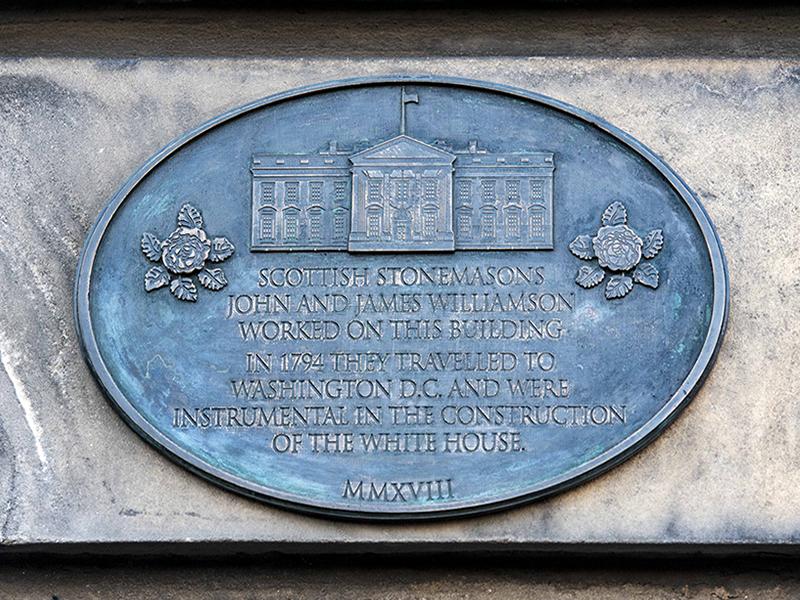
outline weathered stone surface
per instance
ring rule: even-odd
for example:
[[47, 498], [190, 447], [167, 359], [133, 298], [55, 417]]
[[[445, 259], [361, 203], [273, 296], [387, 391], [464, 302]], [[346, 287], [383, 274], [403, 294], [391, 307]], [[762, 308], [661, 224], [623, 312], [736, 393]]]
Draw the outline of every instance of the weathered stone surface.
[[[0, 60], [0, 301], [0, 537], [0, 544], [15, 545], [56, 542], [253, 540], [279, 548], [285, 542], [324, 543], [328, 551], [350, 543], [496, 543], [530, 545], [553, 543], [794, 543], [800, 540], [800, 421], [797, 410], [800, 325], [795, 254], [800, 244], [799, 174], [800, 66], [794, 61], [737, 59], [447, 58], [158, 59], [122, 60], [53, 57]], [[217, 114], [252, 99], [303, 84], [358, 75], [423, 72], [489, 80], [534, 90], [585, 108], [626, 130], [660, 154], [697, 192], [716, 225], [728, 257], [732, 285], [730, 326], [715, 369], [687, 411], [655, 442], [631, 460], [597, 480], [552, 499], [488, 517], [423, 525], [382, 526], [324, 521], [274, 509], [219, 490], [160, 456], [124, 425], [104, 399], [80, 355], [71, 313], [73, 274], [84, 236], [109, 197], [137, 166], [174, 137]]]
[[[353, 57], [490, 56], [717, 57], [777, 58], [796, 57], [800, 52], [800, 10], [787, 1], [752, 7], [725, 6], [748, 3], [697, 2], [693, 4], [566, 0], [498, 3], [488, 10], [447, 9], [453, 2], [414, 2], [350, 1], [334, 5], [315, 4], [258, 12], [250, 2], [234, 2], [212, 10], [213, 3], [140, 1], [140, 10], [49, 10], [45, 13], [22, 11], [3, 14], [3, 54], [21, 56], [122, 58], [139, 57], [274, 57], [289, 58], [319, 56]], [[426, 10], [409, 10], [408, 6], [427, 6]]]
[[532, 569], [529, 556], [524, 560], [474, 558], [440, 559], [432, 564], [429, 556], [415, 561], [360, 558], [356, 565], [351, 557], [337, 560], [294, 560], [237, 557], [235, 561], [186, 561], [145, 560], [103, 561], [100, 565], [78, 560], [56, 565], [53, 560], [15, 562], [0, 566], [0, 600], [80, 599], [85, 600], [162, 600], [166, 598], [191, 598], [197, 600], [299, 600], [384, 598], [394, 600], [482, 600], [486, 598], [565, 600], [792, 600], [800, 595], [800, 580], [793, 564], [774, 560], [755, 562], [751, 559], [723, 565], [701, 561], [671, 563], [660, 559], [657, 564], [615, 561], [570, 561], [569, 567], [539, 560]]

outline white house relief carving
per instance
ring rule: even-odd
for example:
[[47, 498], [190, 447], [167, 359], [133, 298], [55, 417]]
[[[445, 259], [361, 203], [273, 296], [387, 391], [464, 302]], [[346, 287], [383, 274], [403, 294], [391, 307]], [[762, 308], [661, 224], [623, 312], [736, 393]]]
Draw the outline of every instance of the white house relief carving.
[[406, 104], [418, 102], [418, 97], [401, 89], [401, 134], [360, 151], [342, 150], [333, 140], [325, 150], [310, 154], [254, 154], [252, 161], [252, 251], [287, 251], [328, 250], [358, 252], [404, 252], [474, 250], [544, 250], [553, 248], [553, 192], [554, 158], [551, 152], [491, 153], [472, 139], [465, 148], [457, 149], [438, 139], [433, 145], [406, 135]]

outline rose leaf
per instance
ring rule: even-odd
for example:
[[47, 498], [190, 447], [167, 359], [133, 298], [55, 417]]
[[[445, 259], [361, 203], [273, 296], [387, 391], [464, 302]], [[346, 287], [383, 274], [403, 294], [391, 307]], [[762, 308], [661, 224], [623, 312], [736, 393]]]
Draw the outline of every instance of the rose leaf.
[[606, 284], [605, 295], [607, 299], [615, 299], [622, 298], [630, 292], [633, 286], [633, 280], [627, 276], [613, 275]]
[[659, 273], [656, 267], [649, 263], [642, 263], [638, 265], [633, 274], [634, 281], [651, 288], [656, 289], [659, 284]]
[[589, 235], [578, 235], [569, 245], [570, 250], [575, 256], [584, 260], [590, 260], [594, 257], [594, 253], [591, 238]]
[[664, 241], [662, 230], [657, 229], [651, 231], [645, 236], [642, 253], [644, 257], [650, 259], [656, 256], [663, 247]]
[[180, 300], [191, 302], [195, 302], [197, 299], [197, 288], [190, 278], [182, 277], [184, 278], [177, 278], [172, 281], [170, 285], [170, 290], [174, 296]]
[[146, 272], [144, 281], [145, 283], [145, 288], [147, 292], [153, 291], [166, 285], [169, 283], [169, 274], [160, 266], [153, 266]]
[[215, 291], [220, 290], [226, 286], [228, 282], [222, 269], [220, 268], [203, 269], [198, 275], [198, 278], [201, 284], [208, 289]]
[[216, 263], [224, 261], [234, 253], [235, 249], [234, 245], [225, 237], [214, 237], [212, 243], [209, 258], [211, 261]]
[[148, 232], [143, 234], [141, 241], [141, 248], [145, 256], [151, 261], [156, 262], [160, 260], [162, 248], [162, 242], [154, 235]]
[[601, 268], [594, 266], [583, 266], [579, 268], [575, 281], [579, 285], [587, 289], [591, 288], [599, 284], [605, 278], [605, 271]]
[[612, 226], [625, 224], [627, 221], [627, 211], [624, 205], [620, 201], [615, 201], [607, 207], [602, 216], [602, 224], [605, 226]]
[[203, 228], [203, 219], [200, 211], [189, 203], [185, 203], [181, 207], [178, 214], [178, 218], [177, 222], [179, 227], [192, 228]]

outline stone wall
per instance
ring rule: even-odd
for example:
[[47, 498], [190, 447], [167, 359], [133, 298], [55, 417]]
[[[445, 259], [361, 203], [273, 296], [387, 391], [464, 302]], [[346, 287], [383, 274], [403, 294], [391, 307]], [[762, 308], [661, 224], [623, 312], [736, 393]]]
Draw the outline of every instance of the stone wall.
[[[114, 13], [0, 13], [0, 233], [0, 427], [0, 544], [14, 550], [89, 548], [95, 543], [172, 544], [209, 548], [228, 542], [255, 542], [261, 550], [316, 552], [381, 549], [385, 542], [400, 550], [536, 549], [601, 547], [699, 550], [741, 547], [792, 552], [800, 536], [800, 429], [797, 382], [800, 297], [795, 254], [800, 246], [800, 41], [800, 12], [789, 8], [760, 11], [567, 12], [281, 13], [156, 12]], [[693, 187], [713, 219], [727, 255], [731, 278], [731, 317], [717, 364], [694, 402], [660, 438], [626, 463], [598, 479], [556, 497], [496, 515], [431, 524], [375, 525], [324, 521], [265, 506], [217, 489], [165, 459], [125, 426], [101, 394], [79, 352], [72, 317], [72, 285], [79, 252], [88, 230], [114, 190], [148, 157], [179, 134], [228, 109], [281, 90], [343, 77], [395, 73], [429, 73], [487, 80], [534, 90], [591, 111], [632, 134], [666, 160]]]

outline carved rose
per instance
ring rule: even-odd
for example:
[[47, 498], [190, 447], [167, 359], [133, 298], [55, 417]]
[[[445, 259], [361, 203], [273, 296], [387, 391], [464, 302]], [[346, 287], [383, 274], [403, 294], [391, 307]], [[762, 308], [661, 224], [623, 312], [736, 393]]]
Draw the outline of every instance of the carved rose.
[[[577, 258], [587, 261], [598, 260], [598, 265], [584, 265], [579, 268], [575, 281], [579, 286], [588, 289], [598, 285], [605, 280], [605, 297], [610, 300], [622, 299], [633, 289], [635, 282], [655, 290], [659, 286], [659, 272], [655, 265], [642, 259], [652, 259], [658, 255], [664, 244], [664, 237], [661, 229], [650, 230], [643, 238], [627, 225], [628, 218], [626, 206], [621, 202], [617, 201], [611, 203], [602, 214], [600, 228], [594, 238], [590, 234], [578, 235], [569, 245], [569, 249]], [[613, 273], [607, 280], [605, 268]]]
[[203, 268], [210, 252], [211, 244], [203, 230], [196, 228], [190, 228], [178, 227], [165, 241], [163, 245], [162, 256], [163, 263], [168, 270], [177, 274], [190, 274]]
[[592, 239], [593, 249], [600, 265], [613, 271], [626, 271], [636, 266], [641, 261], [643, 240], [631, 229], [626, 224], [600, 227], [597, 236]]
[[215, 237], [211, 241], [203, 229], [204, 223], [202, 212], [189, 203], [184, 203], [178, 212], [177, 221], [177, 229], [163, 242], [150, 232], [145, 232], [142, 237], [140, 246], [145, 257], [155, 264], [149, 268], [144, 277], [145, 291], [151, 292], [166, 286], [177, 299], [188, 302], [195, 302], [198, 297], [198, 288], [192, 275], [196, 274], [200, 285], [212, 291], [219, 291], [227, 285], [228, 281], [222, 268], [206, 266], [206, 261], [213, 263], [222, 263], [235, 253], [235, 246], [225, 237]]

